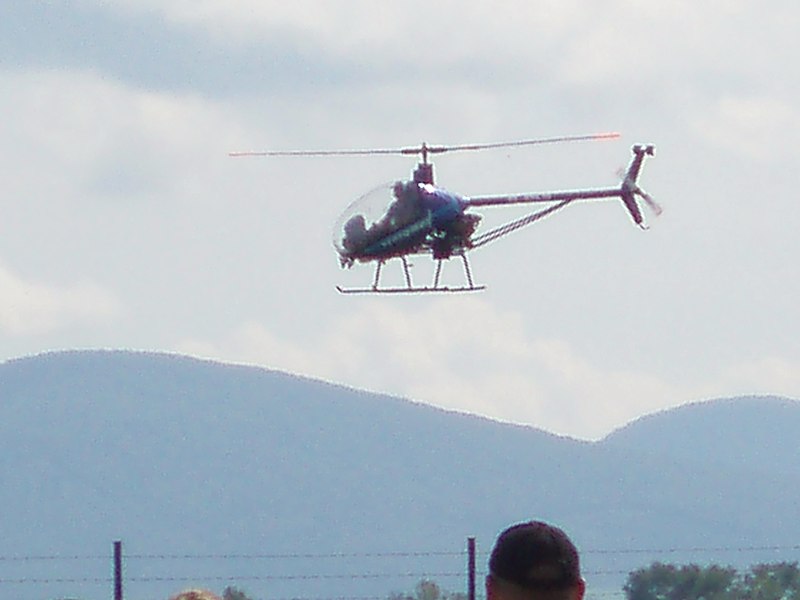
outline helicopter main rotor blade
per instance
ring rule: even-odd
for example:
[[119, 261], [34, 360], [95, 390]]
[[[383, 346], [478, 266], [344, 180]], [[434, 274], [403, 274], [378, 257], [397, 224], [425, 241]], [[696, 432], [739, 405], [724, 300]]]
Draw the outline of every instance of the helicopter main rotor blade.
[[252, 156], [347, 156], [385, 154], [383, 155], [407, 153], [402, 149], [364, 149], [362, 150], [307, 150], [285, 151], [242, 151], [230, 152], [229, 156], [233, 157]]
[[615, 132], [542, 138], [505, 142], [455, 145], [447, 146], [430, 146], [423, 142], [421, 145], [412, 147], [391, 148], [355, 149], [331, 150], [301, 150], [279, 151], [246, 151], [230, 152], [229, 156], [233, 157], [254, 156], [352, 156], [375, 155], [422, 155], [424, 159], [429, 154], [437, 154], [452, 151], [466, 151], [545, 144], [575, 141], [594, 141], [620, 138], [620, 134]]
[[432, 154], [453, 151], [469, 151], [510, 147], [515, 147], [575, 141], [597, 141], [621, 138], [621, 134], [616, 132], [603, 133], [542, 138], [504, 142], [488, 143], [468, 144], [448, 146], [435, 146], [427, 147], [427, 151]]

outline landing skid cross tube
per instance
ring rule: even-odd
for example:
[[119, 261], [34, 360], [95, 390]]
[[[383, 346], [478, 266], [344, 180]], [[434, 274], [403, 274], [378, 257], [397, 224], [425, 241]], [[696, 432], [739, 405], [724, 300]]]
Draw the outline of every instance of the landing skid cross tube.
[[433, 286], [415, 286], [412, 281], [409, 265], [406, 256], [400, 256], [406, 283], [406, 287], [380, 287], [380, 277], [383, 265], [387, 261], [383, 260], [377, 261], [375, 275], [372, 287], [366, 288], [344, 288], [336, 285], [337, 292], [344, 294], [392, 294], [425, 293], [454, 293], [480, 291], [485, 289], [486, 285], [475, 285], [466, 253], [460, 252], [467, 285], [454, 287], [440, 285], [441, 273], [443, 259], [438, 259], [434, 276]]

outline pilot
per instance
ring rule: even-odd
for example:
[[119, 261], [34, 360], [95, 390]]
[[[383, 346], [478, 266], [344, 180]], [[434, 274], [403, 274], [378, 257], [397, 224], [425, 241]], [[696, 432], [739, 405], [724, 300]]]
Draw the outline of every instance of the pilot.
[[391, 230], [400, 227], [412, 222], [417, 215], [419, 207], [418, 204], [418, 198], [414, 183], [398, 181], [394, 185], [393, 191], [396, 199], [390, 206], [386, 215], [386, 221]]
[[362, 214], [357, 214], [350, 218], [343, 227], [345, 236], [342, 242], [343, 248], [349, 252], [354, 252], [364, 244], [367, 233], [365, 219]]

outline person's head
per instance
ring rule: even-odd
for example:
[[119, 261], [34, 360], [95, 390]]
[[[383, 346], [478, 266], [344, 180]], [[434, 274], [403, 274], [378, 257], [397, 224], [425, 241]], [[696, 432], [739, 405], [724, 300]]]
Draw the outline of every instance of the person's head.
[[580, 572], [579, 556], [576, 548], [567, 535], [559, 528], [542, 522], [532, 521], [511, 526], [500, 534], [491, 553], [489, 561], [489, 573], [486, 579], [487, 600], [582, 600], [585, 589], [585, 584]]
[[220, 600], [218, 596], [209, 591], [200, 589], [189, 589], [183, 591], [176, 595], [171, 597], [170, 600]]

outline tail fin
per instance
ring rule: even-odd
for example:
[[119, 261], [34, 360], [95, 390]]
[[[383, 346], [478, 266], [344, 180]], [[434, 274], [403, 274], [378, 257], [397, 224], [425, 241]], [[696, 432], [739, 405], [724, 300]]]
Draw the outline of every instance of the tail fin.
[[639, 145], [634, 145], [632, 149], [634, 156], [624, 177], [620, 190], [620, 196], [635, 223], [640, 227], [644, 228], [643, 217], [635, 198], [636, 193], [643, 195], [642, 190], [638, 187], [637, 182], [645, 156], [647, 155], [654, 156], [654, 145], [649, 145], [645, 146]]

